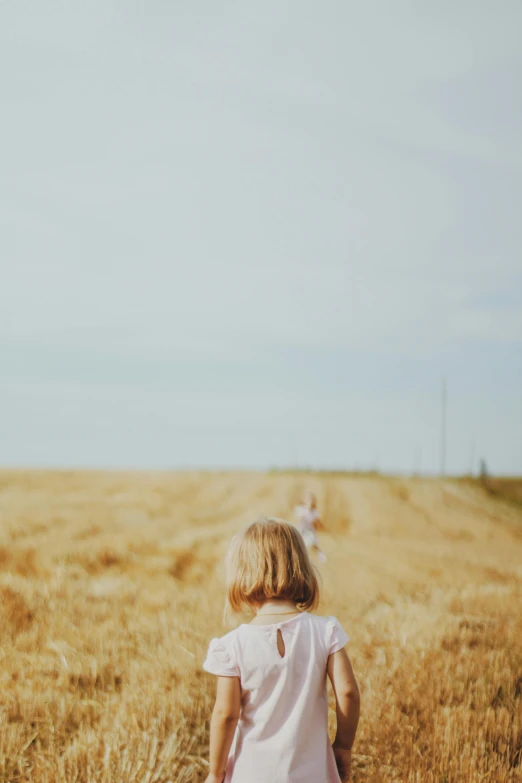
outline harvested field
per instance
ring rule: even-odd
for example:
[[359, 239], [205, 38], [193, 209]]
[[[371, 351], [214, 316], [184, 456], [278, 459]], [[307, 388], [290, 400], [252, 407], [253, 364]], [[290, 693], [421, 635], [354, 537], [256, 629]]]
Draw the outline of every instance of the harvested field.
[[505, 478], [489, 477], [487, 476], [482, 479], [481, 483], [484, 489], [493, 496], [522, 505], [522, 479], [518, 478]]
[[188, 783], [204, 780], [214, 682], [200, 669], [210, 637], [222, 634], [223, 558], [230, 535], [260, 514], [288, 517], [304, 486], [315, 491], [329, 531], [322, 538], [329, 562], [319, 565], [323, 582], [322, 613], [337, 614], [351, 636], [350, 653], [362, 690], [362, 718], [355, 750], [354, 780], [360, 783], [512, 783], [522, 780], [522, 508], [496, 499], [477, 486], [458, 482], [364, 476], [233, 473], [4, 472], [0, 473], [0, 590], [1, 668], [0, 781], [45, 783]]

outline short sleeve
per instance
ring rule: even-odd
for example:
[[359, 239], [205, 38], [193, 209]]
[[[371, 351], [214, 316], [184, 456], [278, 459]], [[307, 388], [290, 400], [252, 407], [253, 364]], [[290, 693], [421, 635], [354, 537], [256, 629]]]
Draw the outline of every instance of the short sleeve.
[[339, 621], [334, 617], [327, 617], [326, 636], [328, 655], [330, 655], [342, 649], [350, 639], [342, 627]]
[[217, 676], [222, 676], [229, 677], [240, 676], [240, 672], [229, 644], [225, 643], [224, 639], [214, 638], [210, 643], [206, 658], [203, 666], [204, 670]]

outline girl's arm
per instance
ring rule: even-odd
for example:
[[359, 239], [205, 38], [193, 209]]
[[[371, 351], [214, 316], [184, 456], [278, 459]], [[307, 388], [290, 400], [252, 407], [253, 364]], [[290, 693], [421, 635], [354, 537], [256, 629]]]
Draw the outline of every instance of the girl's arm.
[[355, 738], [360, 712], [360, 696], [358, 687], [349, 658], [344, 648], [328, 657], [327, 671], [334, 691], [336, 702], [337, 730], [333, 747], [341, 780], [347, 781], [350, 775], [351, 761], [351, 749]]
[[217, 687], [216, 700], [212, 715], [210, 730], [210, 772], [205, 783], [223, 783], [229, 753], [240, 713], [241, 691], [239, 677], [218, 677], [217, 679]]

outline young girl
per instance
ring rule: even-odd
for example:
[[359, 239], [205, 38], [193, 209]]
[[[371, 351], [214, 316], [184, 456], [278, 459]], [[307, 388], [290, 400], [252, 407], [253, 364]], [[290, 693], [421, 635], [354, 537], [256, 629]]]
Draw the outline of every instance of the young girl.
[[[278, 519], [263, 519], [252, 524], [232, 542], [227, 564], [228, 604], [237, 613], [245, 606], [256, 613], [250, 624], [243, 624], [220, 639], [212, 639], [204, 666], [207, 672], [217, 675], [217, 695], [210, 728], [210, 772], [205, 783], [336, 783], [349, 780], [352, 748], [359, 716], [359, 692], [349, 659], [344, 648], [348, 638], [337, 619], [312, 615], [307, 611], [316, 608], [319, 598], [318, 583], [301, 535], [293, 525]], [[332, 747], [328, 736], [327, 674], [330, 679], [336, 697], [337, 733]]]

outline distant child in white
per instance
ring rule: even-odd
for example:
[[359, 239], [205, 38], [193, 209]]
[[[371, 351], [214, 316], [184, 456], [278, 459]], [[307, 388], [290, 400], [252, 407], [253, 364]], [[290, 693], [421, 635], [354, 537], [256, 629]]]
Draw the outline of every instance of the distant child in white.
[[320, 561], [326, 561], [326, 554], [320, 549], [317, 536], [317, 530], [325, 529], [317, 509], [317, 500], [313, 492], [307, 492], [304, 497], [302, 503], [296, 506], [295, 513], [296, 522], [307, 547], [316, 552]]

